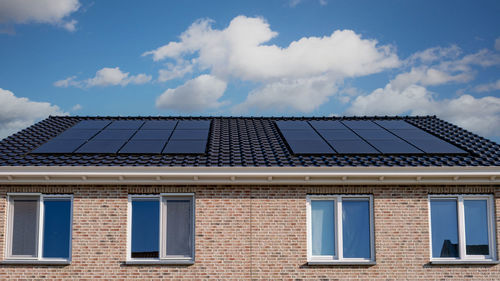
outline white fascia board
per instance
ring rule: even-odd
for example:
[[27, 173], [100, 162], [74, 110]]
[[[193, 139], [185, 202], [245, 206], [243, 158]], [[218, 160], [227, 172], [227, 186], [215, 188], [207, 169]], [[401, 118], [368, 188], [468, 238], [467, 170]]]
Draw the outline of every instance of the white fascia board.
[[488, 167], [96, 167], [38, 166], [11, 166], [9, 167], [0, 167], [0, 184], [156, 184], [160, 185], [187, 184], [228, 184], [232, 185], [243, 184], [260, 184], [264, 185], [281, 184], [319, 185], [346, 184], [488, 184], [500, 184], [500, 166]]

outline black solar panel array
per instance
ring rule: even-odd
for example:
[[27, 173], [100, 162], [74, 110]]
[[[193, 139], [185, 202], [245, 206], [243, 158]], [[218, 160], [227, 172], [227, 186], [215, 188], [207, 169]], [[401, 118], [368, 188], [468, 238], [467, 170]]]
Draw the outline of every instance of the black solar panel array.
[[132, 153], [149, 154], [204, 154], [206, 150], [211, 122], [207, 120], [183, 120], [179, 121], [171, 120], [151, 120], [147, 121], [135, 120], [84, 120], [37, 148], [31, 153], [111, 153], [128, 154]]
[[382, 120], [378, 121], [364, 120], [317, 120], [315, 121], [276, 121], [277, 126], [294, 154], [466, 154], [467, 152], [402, 120]]

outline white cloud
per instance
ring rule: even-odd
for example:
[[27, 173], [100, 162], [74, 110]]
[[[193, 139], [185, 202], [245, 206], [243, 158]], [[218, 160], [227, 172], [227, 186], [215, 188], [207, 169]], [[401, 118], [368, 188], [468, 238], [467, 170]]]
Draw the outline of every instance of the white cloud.
[[79, 104], [77, 104], [72, 107], [72, 111], [78, 111], [82, 109], [82, 106]]
[[[288, 3], [290, 7], [294, 7], [303, 2], [303, 0], [289, 0], [289, 2]], [[318, 3], [323, 6], [327, 5], [328, 4], [327, 0], [318, 0]]]
[[169, 109], [179, 111], [186, 111], [191, 112], [199, 110], [215, 109], [225, 104], [218, 101], [223, 95], [227, 86], [226, 82], [210, 75], [205, 74], [186, 82], [186, 83], [174, 89], [168, 89], [156, 99], [156, 104], [157, 108], [164, 109]]
[[150, 82], [152, 78], [150, 75], [143, 74], [139, 74], [130, 76], [128, 72], [122, 72], [119, 67], [111, 68], [106, 67], [97, 71], [95, 77], [91, 78], [81, 81], [76, 80], [76, 76], [72, 76], [65, 79], [54, 82], [54, 86], [59, 87], [87, 87], [102, 86], [100, 87], [109, 86], [116, 86], [118, 85], [125, 86], [129, 84], [144, 84]]
[[58, 106], [45, 102], [39, 102], [31, 101], [27, 98], [17, 97], [11, 91], [5, 90], [0, 88], [0, 139], [29, 126], [39, 120], [47, 117], [50, 115], [65, 115], [69, 114], [61, 110]]
[[435, 95], [422, 86], [416, 85], [411, 85], [403, 89], [393, 89], [391, 82], [384, 88], [380, 88], [367, 95], [357, 97], [345, 113], [355, 115], [401, 115], [405, 114], [416, 115], [436, 115], [444, 119], [481, 135], [490, 136], [500, 136], [498, 129], [500, 126], [500, 98], [490, 96], [481, 98], [476, 98], [470, 95], [464, 94], [456, 98], [437, 100]]
[[176, 64], [168, 63], [167, 65], [167, 69], [163, 69], [159, 70], [159, 74], [158, 81], [161, 82], [165, 82], [173, 79], [180, 78], [184, 77], [187, 74], [192, 72], [193, 70], [193, 65], [189, 63], [185, 62], [183, 62]]
[[17, 24], [36, 23], [43, 23], [55, 25], [63, 28], [69, 31], [74, 31], [77, 21], [73, 19], [68, 19], [69, 16], [80, 8], [79, 0], [0, 0], [0, 23], [13, 23]]
[[496, 39], [495, 42], [494, 46], [497, 51], [500, 51], [500, 37]]
[[[383, 71], [400, 65], [399, 59], [390, 46], [380, 46], [376, 40], [365, 39], [351, 30], [338, 30], [326, 37], [305, 37], [290, 43], [286, 48], [266, 43], [278, 35], [264, 19], [239, 16], [232, 20], [226, 28], [221, 30], [213, 29], [211, 20], [198, 20], [182, 33], [178, 42], [171, 42], [154, 50], [146, 52], [142, 55], [152, 55], [154, 61], [169, 59], [177, 63], [170, 67], [171, 72], [163, 72], [163, 79], [180, 76], [188, 65], [201, 70], [209, 70], [210, 74], [224, 81], [234, 78], [238, 80], [256, 82], [262, 84], [261, 88], [251, 93], [248, 98], [239, 108], [247, 106], [263, 109], [270, 107], [303, 111], [315, 108], [328, 100], [328, 97], [334, 94], [335, 87], [310, 87], [306, 85], [316, 85], [318, 81], [327, 76], [334, 81], [339, 82], [348, 77], [358, 77]], [[283, 100], [289, 100], [287, 92], [278, 93], [277, 89], [307, 89], [315, 93], [302, 93], [301, 101], [309, 95], [317, 97], [320, 103], [307, 107], [295, 102], [287, 102], [283, 107]], [[186, 59], [195, 56], [187, 65]], [[298, 92], [296, 97], [301, 96]]]
[[318, 77], [284, 80], [265, 84], [263, 87], [250, 92], [245, 101], [234, 108], [232, 112], [245, 112], [250, 108], [257, 108], [262, 111], [281, 112], [293, 109], [303, 112], [311, 112], [327, 101], [329, 96], [333, 95], [336, 91], [335, 80], [325, 76]]
[[500, 90], [500, 79], [495, 82], [490, 83], [486, 84], [479, 85], [473, 88], [475, 89], [472, 89], [476, 92], [489, 92], [491, 91]]

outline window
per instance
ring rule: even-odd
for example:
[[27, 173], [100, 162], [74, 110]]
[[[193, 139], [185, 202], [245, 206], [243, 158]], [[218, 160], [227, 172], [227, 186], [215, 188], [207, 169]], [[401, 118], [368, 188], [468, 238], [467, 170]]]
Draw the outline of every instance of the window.
[[430, 211], [431, 247], [431, 260], [436, 262], [471, 261], [480, 261], [495, 260], [493, 205], [493, 200], [491, 195], [434, 195], [429, 197]]
[[129, 195], [129, 224], [128, 263], [184, 263], [188, 264], [194, 262], [194, 195], [191, 193], [175, 193], [171, 194], [151, 195]]
[[7, 249], [6, 256], [7, 260], [17, 262], [66, 263], [71, 260], [71, 239], [72, 217], [72, 195], [49, 195], [33, 193], [10, 193], [8, 196], [8, 210], [9, 214], [8, 218]]
[[307, 198], [308, 263], [313, 264], [329, 264], [340, 263], [344, 264], [349, 263], [355, 264], [362, 263], [372, 263], [374, 259], [373, 234], [373, 219], [372, 196], [368, 195], [361, 196], [347, 195], [330, 196], [316, 195], [309, 195]]

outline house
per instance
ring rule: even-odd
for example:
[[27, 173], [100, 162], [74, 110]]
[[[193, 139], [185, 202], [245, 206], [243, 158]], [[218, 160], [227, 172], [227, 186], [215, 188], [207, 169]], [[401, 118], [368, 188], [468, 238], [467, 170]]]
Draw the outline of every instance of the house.
[[500, 276], [499, 253], [500, 227], [500, 145], [432, 116], [415, 117], [330, 117], [326, 118], [222, 117], [51, 117], [0, 141], [0, 279], [137, 279], [306, 280], [498, 280]]

